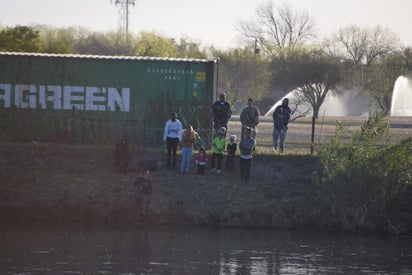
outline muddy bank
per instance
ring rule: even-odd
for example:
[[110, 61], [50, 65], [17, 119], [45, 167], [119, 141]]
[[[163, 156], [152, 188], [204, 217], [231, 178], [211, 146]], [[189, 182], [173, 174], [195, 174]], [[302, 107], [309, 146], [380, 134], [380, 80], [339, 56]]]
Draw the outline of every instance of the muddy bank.
[[[0, 175], [2, 179], [0, 190], [0, 217], [5, 221], [33, 221], [95, 223], [128, 223], [139, 222], [138, 207], [136, 203], [137, 190], [132, 184], [138, 173], [119, 174], [113, 171], [112, 164], [114, 147], [110, 145], [17, 144], [0, 144]], [[186, 176], [179, 175], [178, 171], [162, 169], [151, 172], [154, 191], [150, 208], [150, 216], [147, 222], [161, 224], [188, 224], [212, 226], [259, 227], [280, 228], [285, 229], [319, 225], [318, 212], [314, 198], [314, 190], [311, 178], [318, 166], [317, 161], [314, 157], [299, 155], [290, 156], [256, 155], [252, 167], [252, 178], [246, 183], [241, 181], [238, 170], [226, 171], [221, 175], [209, 173], [201, 178], [194, 173]], [[153, 151], [149, 154], [151, 158], [163, 159], [163, 148]], [[142, 159], [148, 157], [143, 157], [138, 148], [132, 148], [132, 153]]]

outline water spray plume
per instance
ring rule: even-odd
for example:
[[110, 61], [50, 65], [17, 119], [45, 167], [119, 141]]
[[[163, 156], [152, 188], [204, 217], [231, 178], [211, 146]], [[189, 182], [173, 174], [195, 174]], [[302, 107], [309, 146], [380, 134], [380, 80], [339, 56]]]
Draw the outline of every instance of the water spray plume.
[[[326, 116], [367, 116], [369, 109], [369, 103], [366, 98], [362, 96], [356, 91], [346, 91], [340, 95], [336, 95], [328, 94], [326, 98], [319, 111], [319, 114]], [[302, 98], [297, 90], [293, 90], [283, 97], [289, 98], [290, 101], [289, 105], [294, 113], [296, 115], [301, 114], [312, 108], [309, 103], [302, 103]], [[281, 104], [283, 98], [282, 98], [273, 105], [270, 109], [264, 116], [270, 116], [273, 112], [276, 107]], [[297, 111], [295, 109], [297, 105]]]
[[412, 116], [412, 79], [405, 76], [399, 76], [395, 83], [392, 96], [391, 109], [391, 113], [390, 111], [391, 116]]

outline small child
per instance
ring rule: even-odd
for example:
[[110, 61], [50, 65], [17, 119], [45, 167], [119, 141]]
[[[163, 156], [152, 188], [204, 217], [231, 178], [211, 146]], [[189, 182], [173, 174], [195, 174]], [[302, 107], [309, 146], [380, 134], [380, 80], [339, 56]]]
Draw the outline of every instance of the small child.
[[204, 175], [205, 173], [205, 168], [208, 160], [207, 157], [205, 150], [202, 146], [199, 150], [198, 154], [195, 159], [195, 163], [196, 163], [198, 170], [198, 175]]
[[226, 168], [229, 170], [233, 170], [234, 166], [235, 152], [236, 154], [237, 146], [236, 140], [237, 136], [235, 135], [231, 135], [229, 139], [229, 143], [227, 146], [227, 150], [226, 148], [227, 153]]
[[252, 130], [249, 128], [245, 129], [245, 133], [242, 137], [239, 145], [240, 153], [240, 169], [241, 179], [245, 181], [246, 182], [249, 180], [251, 171], [251, 165], [254, 151], [255, 151], [256, 146], [256, 142], [254, 138], [252, 136]]
[[216, 171], [216, 167], [217, 165], [217, 173], [219, 174], [221, 173], [222, 165], [223, 153], [225, 149], [226, 145], [226, 140], [225, 136], [226, 132], [226, 128], [225, 127], [221, 127], [217, 132], [217, 137], [216, 135], [213, 141], [213, 152], [211, 160], [211, 164], [212, 172]]
[[140, 175], [136, 178], [134, 184], [138, 189], [138, 194], [137, 201], [139, 205], [140, 203], [140, 217], [142, 220], [146, 220], [148, 212], [148, 207], [150, 203], [150, 199], [152, 192], [152, 187], [151, 183], [150, 174], [148, 170], [144, 169], [145, 170], [142, 170]]

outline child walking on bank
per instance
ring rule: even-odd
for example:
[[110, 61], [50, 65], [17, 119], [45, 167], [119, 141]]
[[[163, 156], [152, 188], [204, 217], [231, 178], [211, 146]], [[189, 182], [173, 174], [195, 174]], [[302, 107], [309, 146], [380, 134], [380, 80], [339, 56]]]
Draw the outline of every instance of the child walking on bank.
[[202, 147], [201, 147], [195, 159], [195, 162], [197, 166], [198, 170], [198, 175], [203, 175], [205, 174], [205, 170], [207, 162], [208, 161], [206, 153], [204, 148]]

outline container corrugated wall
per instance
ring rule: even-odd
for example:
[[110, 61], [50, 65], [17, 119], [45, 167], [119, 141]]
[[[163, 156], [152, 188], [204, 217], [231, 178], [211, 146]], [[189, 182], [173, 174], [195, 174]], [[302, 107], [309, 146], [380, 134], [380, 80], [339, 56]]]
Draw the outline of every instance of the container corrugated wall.
[[48, 141], [70, 139], [75, 142], [113, 142], [125, 137], [135, 142], [145, 144], [153, 144], [161, 141], [164, 125], [171, 112], [176, 112], [183, 124], [191, 124], [207, 141], [211, 136], [211, 126], [210, 107], [213, 102], [216, 87], [217, 65], [216, 60], [199, 60], [129, 57], [119, 57], [14, 53], [0, 53], [0, 92], [1, 138], [8, 140], [25, 141], [33, 139]]

